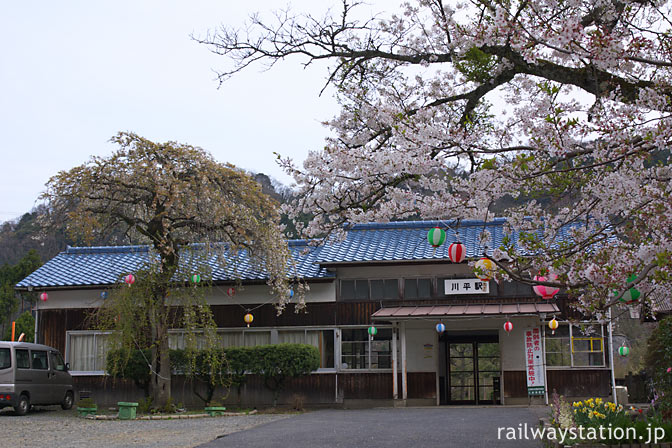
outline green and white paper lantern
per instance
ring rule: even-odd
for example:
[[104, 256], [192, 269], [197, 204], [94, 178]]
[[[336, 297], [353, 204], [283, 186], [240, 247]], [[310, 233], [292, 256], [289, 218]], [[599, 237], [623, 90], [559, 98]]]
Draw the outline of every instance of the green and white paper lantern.
[[438, 227], [433, 227], [435, 228], [430, 229], [427, 236], [428, 241], [431, 246], [435, 248], [439, 247], [444, 243], [446, 238], [446, 234], [444, 230]]

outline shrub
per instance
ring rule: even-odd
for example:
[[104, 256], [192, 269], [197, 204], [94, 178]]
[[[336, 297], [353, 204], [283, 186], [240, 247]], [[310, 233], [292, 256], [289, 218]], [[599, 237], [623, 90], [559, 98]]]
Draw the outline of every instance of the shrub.
[[145, 397], [149, 396], [149, 389], [151, 377], [150, 368], [147, 361], [152, 358], [150, 349], [129, 351], [122, 349], [117, 350], [110, 350], [107, 355], [106, 364], [106, 370], [109, 375], [116, 378], [124, 378], [133, 380], [135, 384], [143, 390]]
[[[214, 349], [194, 351], [186, 350], [171, 350], [170, 355], [171, 367], [173, 371], [181, 372], [194, 380], [192, 384], [192, 390], [195, 395], [204, 402], [206, 406], [211, 403], [215, 391], [218, 386], [223, 386], [227, 387], [230, 383], [230, 377], [227, 366], [227, 355], [224, 349], [214, 348]], [[199, 390], [199, 385], [205, 386], [206, 391], [204, 396]]]
[[277, 400], [279, 393], [284, 387], [287, 378], [296, 377], [306, 375], [320, 367], [320, 360], [319, 349], [310, 345], [302, 344], [279, 344], [251, 347], [252, 355], [251, 366], [253, 372], [263, 376], [266, 387], [273, 392], [273, 404], [277, 406]]
[[672, 421], [672, 317], [667, 317], [659, 321], [658, 325], [649, 338], [646, 357], [647, 373], [652, 380], [654, 405], [665, 421]]

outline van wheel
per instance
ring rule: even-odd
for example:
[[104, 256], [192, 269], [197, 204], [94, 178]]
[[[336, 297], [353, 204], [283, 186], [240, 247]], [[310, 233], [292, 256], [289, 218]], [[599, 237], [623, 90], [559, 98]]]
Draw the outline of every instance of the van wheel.
[[14, 405], [14, 410], [16, 414], [22, 416], [27, 414], [30, 408], [30, 402], [28, 397], [24, 394], [22, 394], [19, 399], [19, 401], [15, 407]]
[[71, 409], [73, 405], [74, 399], [73, 393], [69, 390], [65, 395], [63, 402], [61, 404], [62, 409], [65, 410], [69, 410]]

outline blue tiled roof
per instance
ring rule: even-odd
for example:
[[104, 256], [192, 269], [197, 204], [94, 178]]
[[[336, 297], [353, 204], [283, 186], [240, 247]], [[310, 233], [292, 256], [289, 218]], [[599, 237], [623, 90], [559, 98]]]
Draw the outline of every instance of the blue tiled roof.
[[[331, 238], [322, 246], [310, 246], [306, 240], [290, 240], [288, 243], [296, 264], [296, 271], [291, 274], [308, 279], [332, 278], [333, 274], [326, 271], [325, 265], [343, 263], [365, 263], [434, 260], [448, 260], [448, 247], [456, 238], [456, 221], [407, 221], [400, 222], [358, 224], [348, 228], [346, 239]], [[113, 284], [126, 274], [131, 273], [149, 261], [149, 248], [145, 246], [68, 248], [15, 286], [20, 287], [46, 287], [100, 285]], [[488, 254], [502, 245], [505, 234], [505, 218], [497, 218], [490, 222], [476, 221], [459, 221], [459, 240], [465, 245], [467, 258], [481, 257], [485, 250]], [[208, 261], [215, 281], [248, 280], [262, 280], [266, 278], [265, 272], [255, 269], [245, 251], [240, 253], [235, 258], [227, 258], [227, 265], [222, 268], [215, 257]], [[436, 250], [427, 243], [427, 233], [433, 226], [446, 229], [446, 242]], [[570, 227], [562, 229], [558, 237], [558, 241], [570, 238]], [[481, 235], [486, 230], [490, 235], [487, 241], [481, 241]], [[513, 243], [517, 244], [518, 234], [509, 235]]]
[[[52, 259], [16, 285], [17, 288], [32, 287], [36, 288], [45, 287], [86, 286], [115, 284], [124, 275], [131, 273], [147, 265], [150, 255], [149, 246], [116, 246], [112, 247], [79, 247], [69, 248]], [[241, 251], [236, 257], [227, 257], [228, 263], [223, 268], [214, 254], [207, 262], [212, 272], [213, 281], [254, 280], [263, 280], [267, 278], [265, 272], [256, 268], [245, 252]], [[288, 242], [296, 267], [290, 271], [291, 274], [308, 279], [328, 278], [334, 276], [316, 263], [316, 256], [319, 251], [312, 247], [307, 251], [307, 242], [303, 240], [292, 240]]]
[[[405, 221], [400, 222], [357, 224], [348, 229], [345, 241], [332, 240], [323, 247], [318, 256], [319, 262], [326, 264], [334, 263], [426, 260], [448, 260], [448, 247], [456, 240], [455, 221]], [[490, 222], [476, 221], [459, 221], [459, 240], [465, 245], [467, 258], [482, 256], [485, 249], [490, 255], [492, 250], [501, 246], [504, 236], [505, 218], [497, 218]], [[428, 231], [434, 227], [440, 227], [446, 231], [446, 242], [435, 250], [427, 241]], [[490, 239], [482, 244], [479, 237], [484, 230], [490, 233]]]

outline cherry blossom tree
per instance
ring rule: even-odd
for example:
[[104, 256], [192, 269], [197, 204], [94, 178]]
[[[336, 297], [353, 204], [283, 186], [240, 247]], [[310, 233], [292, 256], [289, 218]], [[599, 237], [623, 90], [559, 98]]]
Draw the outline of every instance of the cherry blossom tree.
[[[196, 345], [195, 332], [205, 335], [205, 341], [215, 345], [215, 324], [201, 288], [188, 287], [194, 272], [209, 279], [212, 269], [223, 268], [227, 262], [235, 264], [236, 255], [245, 250], [252, 265], [267, 274], [269, 290], [275, 297], [279, 313], [289, 297], [290, 253], [282, 233], [277, 205], [249, 175], [231, 165], [220, 164], [201, 148], [174, 142], [156, 143], [132, 133], [120, 133], [111, 139], [121, 147], [109, 157], [94, 157], [88, 162], [51, 177], [42, 198], [47, 202], [50, 222], [58, 224], [59, 218], [64, 219], [69, 231], [84, 238], [122, 228], [132, 242], [150, 246], [149, 264], [138, 266], [133, 287], [118, 287], [95, 315], [103, 329], [113, 329], [118, 344], [129, 356], [138, 348], [151, 348], [151, 389], [154, 405], [161, 406], [169, 402], [171, 377], [168, 334], [169, 328], [185, 328], [187, 341]], [[303, 302], [303, 288], [297, 288], [297, 301]]]
[[312, 151], [301, 166], [284, 157], [280, 162], [296, 181], [299, 199], [291, 213], [312, 213], [312, 219], [303, 231], [311, 237], [339, 230], [342, 224], [405, 218], [491, 219], [499, 203], [510, 205], [504, 212], [509, 230], [521, 232], [519, 241], [487, 252], [499, 265], [498, 277], [531, 283], [536, 272], [549, 270], [559, 275], [558, 280], [545, 282], [568, 288], [580, 310], [601, 314], [634, 285], [649, 298], [669, 292], [671, 285], [672, 215], [670, 151], [672, 99], [672, 2], [656, 0], [420, 0], [402, 4], [399, 11], [364, 18], [359, 4], [345, 0], [337, 11], [320, 17], [283, 11], [268, 19], [254, 14], [245, 29], [221, 28], [198, 40], [230, 63], [219, 75], [222, 81], [257, 62], [268, 65], [293, 56], [309, 67], [325, 59], [328, 70], [327, 88], [333, 88], [341, 107], [340, 114], [325, 123], [333, 131], [323, 150]]

